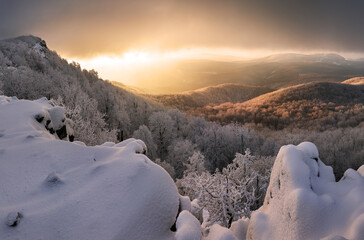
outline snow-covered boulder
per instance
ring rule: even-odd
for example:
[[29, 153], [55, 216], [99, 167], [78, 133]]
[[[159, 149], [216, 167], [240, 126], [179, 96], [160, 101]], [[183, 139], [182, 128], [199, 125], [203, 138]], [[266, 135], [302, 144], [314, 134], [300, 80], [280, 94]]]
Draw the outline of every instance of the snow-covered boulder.
[[[166, 171], [152, 162], [143, 154], [146, 150], [145, 144], [139, 140], [131, 139], [115, 145], [109, 143], [102, 146], [89, 147], [82, 144], [59, 140], [55, 132], [64, 126], [65, 119], [63, 109], [58, 107], [54, 108], [44, 99], [33, 101], [21, 100], [0, 96], [0, 239], [57, 239], [61, 240], [123, 239], [133, 240], [154, 239], [173, 239], [176, 235], [170, 229], [175, 223], [179, 205], [179, 195], [173, 181]], [[184, 214], [180, 214], [181, 227], [185, 226], [182, 219]]]
[[233, 222], [230, 228], [230, 229], [234, 234], [238, 240], [246, 240], [246, 236], [249, 223], [249, 219], [247, 218], [243, 218]]
[[206, 240], [238, 240], [232, 231], [228, 229], [217, 224], [215, 224], [213, 225], [207, 229], [207, 236], [203, 239]]
[[335, 182], [335, 178], [331, 167], [326, 166], [320, 159], [316, 146], [308, 141], [295, 146], [291, 145], [281, 147], [273, 167], [270, 181], [263, 206], [252, 214], [248, 228], [247, 239], [263, 240], [268, 239], [276, 240], [324, 239], [346, 239], [357, 240], [364, 239], [364, 187], [363, 166], [357, 171], [350, 169], [346, 171], [343, 177], [339, 182]]
[[177, 219], [176, 225], [177, 231], [176, 230], [175, 240], [198, 240], [202, 239], [202, 234], [200, 224], [198, 220], [188, 211], [187, 210], [183, 210], [179, 215]]

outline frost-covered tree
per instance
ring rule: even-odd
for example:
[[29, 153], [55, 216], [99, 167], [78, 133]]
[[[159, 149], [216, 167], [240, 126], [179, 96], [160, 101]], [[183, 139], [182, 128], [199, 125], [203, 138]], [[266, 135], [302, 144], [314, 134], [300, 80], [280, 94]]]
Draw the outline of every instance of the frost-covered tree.
[[176, 137], [179, 138], [186, 138], [187, 134], [188, 116], [180, 111], [176, 109], [172, 109], [168, 110], [168, 113], [172, 120], [173, 120], [175, 129], [176, 129]]
[[155, 161], [156, 165], [157, 164], [166, 170], [173, 179], [175, 178], [175, 173], [174, 169], [170, 164], [165, 161], [160, 160], [162, 159], [157, 158]]
[[182, 179], [177, 180], [177, 184], [182, 194], [187, 195], [192, 199], [197, 199], [201, 208], [206, 208], [210, 214], [209, 222], [213, 223], [219, 223], [229, 228], [233, 221], [245, 217], [250, 217], [251, 212], [262, 205], [269, 179], [270, 172], [273, 162], [273, 158], [269, 157], [253, 156], [248, 149], [245, 154], [237, 154], [233, 162], [221, 171], [216, 171], [213, 175], [206, 171], [187, 171]]
[[168, 162], [174, 167], [176, 174], [176, 178], [181, 178], [183, 175], [184, 170], [186, 169], [185, 165], [190, 157], [191, 157], [196, 149], [196, 145], [191, 142], [188, 140], [175, 140], [168, 148]]
[[0, 79], [0, 95], [4, 94], [3, 93], [2, 87], [3, 89], [3, 83]]
[[147, 156], [152, 160], [156, 158], [156, 145], [153, 140], [152, 134], [147, 126], [143, 125], [141, 125], [138, 130], [135, 130], [132, 136], [134, 138], [142, 140], [146, 145], [147, 147]]
[[63, 103], [63, 99], [59, 98], [53, 102], [57, 105], [63, 105], [66, 111], [66, 116], [72, 120], [74, 124], [74, 132], [75, 140], [81, 141], [89, 145], [94, 145], [101, 144], [108, 141], [116, 142], [116, 130], [110, 130], [106, 128], [106, 124], [104, 120], [104, 115], [100, 113], [97, 109], [97, 104], [96, 100], [88, 98], [89, 97], [81, 92], [76, 96], [75, 102], [72, 106], [68, 106]]
[[243, 150], [241, 146], [241, 138], [238, 132], [234, 128], [229, 125], [225, 126], [221, 126], [217, 124], [209, 124], [209, 126], [204, 129], [201, 135], [196, 137], [196, 142], [204, 155], [210, 161], [207, 163], [207, 167], [210, 171], [214, 171], [216, 168], [221, 169], [225, 166], [231, 162], [237, 152], [242, 152]]
[[155, 112], [150, 116], [149, 121], [149, 127], [153, 137], [154, 141], [157, 145], [158, 149], [158, 154], [161, 159], [165, 159], [165, 158], [167, 154], [167, 149], [172, 140], [175, 138], [176, 134], [173, 121], [169, 115], [165, 112]]
[[189, 130], [187, 130], [188, 138], [193, 142], [197, 142], [197, 138], [202, 135], [204, 130], [208, 125], [207, 121], [200, 117], [189, 117], [188, 122], [188, 124], [186, 128]]
[[191, 157], [189, 157], [187, 162], [184, 164], [186, 168], [185, 172], [184, 170], [184, 175], [186, 175], [193, 172], [200, 174], [205, 171], [206, 171], [205, 164], [205, 158], [201, 152], [199, 151], [194, 151]]

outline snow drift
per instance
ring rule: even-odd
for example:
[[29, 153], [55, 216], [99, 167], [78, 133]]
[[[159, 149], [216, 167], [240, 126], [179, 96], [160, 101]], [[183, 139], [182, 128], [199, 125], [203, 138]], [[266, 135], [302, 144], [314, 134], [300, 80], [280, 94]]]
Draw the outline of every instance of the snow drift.
[[327, 166], [320, 160], [317, 148], [313, 143], [305, 142], [296, 146], [290, 145], [282, 147], [279, 152], [273, 167], [270, 181], [263, 206], [252, 214], [248, 229], [247, 239], [290, 239], [343, 239], [360, 240], [364, 239], [364, 165], [357, 170], [348, 169], [340, 181], [335, 183], [335, 178], [331, 167]]
[[179, 196], [174, 182], [162, 168], [152, 162], [144, 155], [146, 148], [141, 140], [129, 139], [118, 144], [108, 143], [102, 146], [88, 147], [79, 142], [73, 143], [59, 139], [69, 139], [72, 134], [71, 123], [66, 119], [62, 108], [53, 106], [45, 99], [30, 101], [0, 96], [0, 236], [1, 240], [12, 239], [126, 239], [173, 239], [175, 234], [169, 229], [175, 224], [179, 205]]

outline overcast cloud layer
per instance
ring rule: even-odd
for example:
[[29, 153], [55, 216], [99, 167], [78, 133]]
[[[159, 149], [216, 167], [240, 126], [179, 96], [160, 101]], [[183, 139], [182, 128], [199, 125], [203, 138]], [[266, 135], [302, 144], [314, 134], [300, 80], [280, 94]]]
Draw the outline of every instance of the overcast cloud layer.
[[272, 50], [358, 52], [364, 52], [364, 1], [360, 0], [213, 0], [137, 0], [130, 1], [112, 0], [97, 1], [91, 0], [0, 0], [0, 39], [21, 35], [30, 34], [39, 36], [46, 40], [51, 47], [69, 56], [80, 57], [87, 57], [98, 54], [118, 53], [131, 48], [164, 49], [173, 49], [189, 47], [234, 48], [245, 50], [267, 49]]

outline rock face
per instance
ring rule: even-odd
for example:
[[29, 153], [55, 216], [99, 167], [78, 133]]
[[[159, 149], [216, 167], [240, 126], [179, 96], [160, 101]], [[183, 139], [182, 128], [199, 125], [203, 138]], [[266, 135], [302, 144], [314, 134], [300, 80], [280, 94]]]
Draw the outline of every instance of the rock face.
[[15, 211], [11, 212], [10, 212], [7, 217], [7, 221], [6, 224], [10, 227], [16, 227], [18, 224], [20, 220], [21, 216], [22, 215], [18, 212], [13, 212]]
[[270, 239], [298, 239], [350, 239], [357, 240], [364, 239], [364, 181], [363, 166], [356, 171], [348, 168], [340, 182], [336, 182], [331, 167], [326, 166], [320, 159], [316, 145], [305, 141], [297, 146], [290, 145], [281, 147], [273, 167], [270, 181], [263, 206], [252, 214], [248, 229], [247, 239], [261, 240]]
[[141, 240], [157, 239], [161, 240], [174, 238], [175, 233], [169, 230], [176, 220], [179, 203], [179, 196], [176, 186], [167, 172], [143, 155], [146, 151], [146, 145], [140, 140], [130, 139], [117, 144], [89, 147], [79, 142], [75, 143], [59, 140], [59, 138], [67, 139], [56, 132], [65, 127], [67, 121], [62, 108], [51, 106], [46, 99], [30, 101], [0, 96], [0, 240], [19, 239], [56, 239], [63, 240], [116, 239]]

